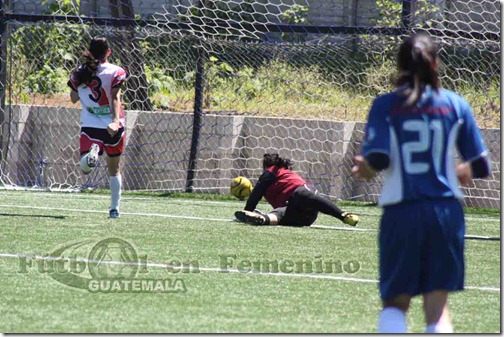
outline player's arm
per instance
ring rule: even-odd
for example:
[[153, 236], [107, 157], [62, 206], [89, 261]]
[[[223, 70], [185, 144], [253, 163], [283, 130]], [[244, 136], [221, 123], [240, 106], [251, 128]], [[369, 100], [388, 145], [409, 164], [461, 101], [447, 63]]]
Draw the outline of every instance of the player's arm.
[[247, 200], [246, 207], [245, 205], [245, 210], [250, 211], [254, 211], [258, 203], [261, 199], [265, 193], [268, 187], [274, 182], [276, 178], [274, 174], [267, 170], [266, 169], [259, 178], [250, 195]]
[[70, 93], [70, 98], [71, 102], [75, 104], [78, 100], [79, 102], [78, 88], [77, 90], [78, 83], [74, 73], [73, 71], [67, 83], [71, 90]]
[[118, 131], [120, 127], [120, 115], [122, 107], [121, 96], [121, 87], [127, 77], [125, 70], [121, 68], [119, 68], [116, 73], [112, 81], [112, 87], [110, 100], [111, 102], [111, 110], [112, 118], [113, 122], [108, 126], [108, 131], [111, 136], [114, 136]]
[[456, 169], [457, 173], [457, 177], [462, 185], [466, 185], [470, 184], [473, 178], [485, 178], [490, 174], [491, 170], [490, 168], [491, 166], [489, 158], [485, 155], [477, 158], [472, 161], [459, 164]]
[[71, 90], [70, 95], [71, 102], [75, 104], [78, 100], [79, 102], [79, 97], [78, 92]]
[[462, 123], [457, 142], [457, 146], [464, 161], [456, 167], [458, 179], [462, 185], [466, 185], [470, 183], [473, 178], [486, 178], [491, 172], [491, 164], [486, 147], [483, 141], [483, 138], [472, 115], [471, 109], [468, 103], [464, 99], [462, 106]]
[[111, 136], [115, 135], [118, 131], [120, 126], [120, 121], [119, 117], [121, 109], [121, 88], [119, 87], [114, 87], [113, 89], [112, 87], [111, 100], [111, 110], [112, 118], [113, 122], [108, 125], [108, 131]]
[[376, 99], [373, 104], [368, 117], [368, 121], [366, 127], [365, 140], [363, 146], [362, 153], [354, 158], [354, 165], [352, 171], [357, 179], [370, 180], [380, 171], [386, 169], [390, 165], [389, 148], [389, 126], [387, 121], [383, 112], [385, 108], [383, 105], [382, 100]]
[[352, 170], [354, 173], [357, 179], [369, 180], [376, 176], [378, 172], [387, 168], [388, 168], [390, 160], [388, 154], [382, 153], [369, 153], [367, 156], [358, 155], [354, 158], [354, 162], [355, 166]]

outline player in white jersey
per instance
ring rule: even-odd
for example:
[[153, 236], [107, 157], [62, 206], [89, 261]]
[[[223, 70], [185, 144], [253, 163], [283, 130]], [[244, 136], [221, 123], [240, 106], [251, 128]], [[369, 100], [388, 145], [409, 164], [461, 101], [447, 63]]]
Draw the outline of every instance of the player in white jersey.
[[125, 118], [121, 97], [121, 87], [127, 76], [124, 69], [109, 62], [108, 58], [111, 53], [107, 40], [101, 36], [91, 39], [89, 49], [83, 52], [85, 63], [72, 71], [68, 84], [71, 89], [70, 98], [73, 103], [80, 101], [82, 106], [81, 119], [80, 151], [81, 155], [81, 169], [84, 174], [89, 174], [96, 165], [99, 156], [105, 151], [107, 155], [107, 163], [111, 194], [111, 205], [109, 213], [110, 218], [119, 218], [119, 205], [121, 193], [121, 178], [119, 166], [120, 156], [124, 150], [125, 130], [124, 132]]

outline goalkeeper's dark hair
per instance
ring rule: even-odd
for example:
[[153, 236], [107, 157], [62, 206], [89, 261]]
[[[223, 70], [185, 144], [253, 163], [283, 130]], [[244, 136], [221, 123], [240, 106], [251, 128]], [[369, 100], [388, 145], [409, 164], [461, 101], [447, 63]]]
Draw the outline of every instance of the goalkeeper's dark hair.
[[96, 37], [91, 40], [89, 48], [82, 53], [82, 55], [85, 60], [85, 62], [76, 69], [74, 71], [79, 85], [83, 83], [88, 83], [91, 79], [98, 68], [99, 64], [105, 60], [109, 47], [108, 40], [104, 37]]
[[395, 84], [398, 87], [403, 87], [402, 93], [406, 98], [404, 105], [409, 106], [413, 105], [420, 99], [422, 91], [425, 85], [430, 85], [433, 89], [438, 89], [440, 85], [438, 74], [438, 50], [430, 35], [424, 32], [419, 32], [408, 37], [404, 40], [399, 49], [397, 61], [399, 74]]
[[275, 166], [281, 168], [292, 169], [292, 165], [293, 165], [292, 161], [289, 159], [285, 159], [281, 157], [277, 154], [273, 154], [265, 153], [263, 157], [263, 168], [265, 169], [268, 167]]

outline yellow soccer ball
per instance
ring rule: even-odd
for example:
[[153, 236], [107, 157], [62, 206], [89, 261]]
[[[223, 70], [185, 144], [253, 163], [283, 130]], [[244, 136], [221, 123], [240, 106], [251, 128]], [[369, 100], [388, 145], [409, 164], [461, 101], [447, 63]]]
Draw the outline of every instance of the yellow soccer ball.
[[249, 196], [253, 188], [251, 181], [247, 178], [243, 176], [239, 176], [235, 178], [232, 181], [230, 189], [230, 194], [241, 200]]

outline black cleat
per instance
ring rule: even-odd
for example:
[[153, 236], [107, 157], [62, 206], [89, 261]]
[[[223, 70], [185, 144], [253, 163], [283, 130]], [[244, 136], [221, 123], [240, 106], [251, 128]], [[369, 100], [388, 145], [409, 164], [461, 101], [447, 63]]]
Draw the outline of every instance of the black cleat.
[[109, 212], [109, 218], [112, 219], [116, 219], [120, 217], [119, 212], [115, 209], [111, 209]]
[[265, 216], [255, 212], [247, 211], [243, 210], [245, 211], [239, 211], [235, 212], [235, 216], [239, 221], [249, 223], [255, 225], [263, 225], [267, 222]]

